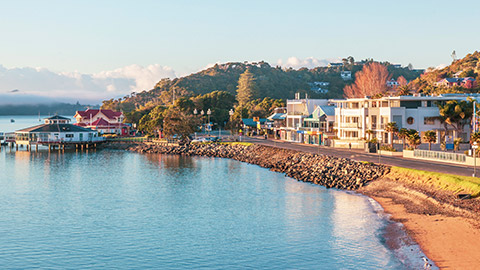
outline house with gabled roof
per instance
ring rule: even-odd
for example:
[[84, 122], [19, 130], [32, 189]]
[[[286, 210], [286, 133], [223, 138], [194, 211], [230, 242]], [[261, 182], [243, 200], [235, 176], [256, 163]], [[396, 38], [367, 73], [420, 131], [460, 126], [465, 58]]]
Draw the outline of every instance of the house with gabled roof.
[[124, 117], [122, 112], [117, 112], [112, 110], [100, 109], [88, 109], [85, 111], [77, 111], [74, 117], [77, 122], [75, 125], [92, 129], [97, 131], [102, 134], [109, 134], [128, 135], [130, 127], [123, 123]]
[[59, 145], [92, 144], [102, 142], [105, 138], [99, 137], [98, 132], [90, 129], [70, 124], [70, 119], [68, 118], [56, 115], [55, 116], [44, 119], [44, 124], [34, 126], [15, 131], [15, 143], [18, 145], [26, 145], [28, 147], [32, 145]]

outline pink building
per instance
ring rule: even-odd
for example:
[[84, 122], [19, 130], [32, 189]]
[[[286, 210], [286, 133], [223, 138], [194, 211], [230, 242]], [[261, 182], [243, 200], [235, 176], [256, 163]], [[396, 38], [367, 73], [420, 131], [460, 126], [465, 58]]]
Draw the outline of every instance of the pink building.
[[74, 117], [76, 121], [75, 125], [92, 129], [97, 131], [102, 134], [116, 134], [124, 136], [129, 134], [129, 126], [123, 123], [124, 116], [122, 112], [118, 112], [110, 110], [100, 109], [88, 109], [85, 111], [77, 111]]

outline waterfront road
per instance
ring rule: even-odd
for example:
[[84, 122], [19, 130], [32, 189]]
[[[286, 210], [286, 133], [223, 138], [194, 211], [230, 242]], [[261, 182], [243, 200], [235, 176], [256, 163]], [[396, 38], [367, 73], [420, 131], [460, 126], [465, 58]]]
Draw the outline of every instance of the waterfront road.
[[[409, 159], [401, 157], [381, 156], [377, 154], [367, 153], [360, 149], [350, 149], [336, 148], [303, 144], [287, 142], [276, 140], [267, 140], [248, 137], [243, 137], [243, 141], [251, 142], [256, 144], [276, 147], [312, 153], [316, 153], [333, 156], [341, 158], [347, 158], [359, 161], [365, 161], [393, 166], [423, 170], [428, 171], [445, 173], [468, 176], [472, 176], [474, 170], [471, 166], [452, 164], [440, 162], [429, 161], [414, 159]], [[476, 175], [479, 175], [478, 170]]]

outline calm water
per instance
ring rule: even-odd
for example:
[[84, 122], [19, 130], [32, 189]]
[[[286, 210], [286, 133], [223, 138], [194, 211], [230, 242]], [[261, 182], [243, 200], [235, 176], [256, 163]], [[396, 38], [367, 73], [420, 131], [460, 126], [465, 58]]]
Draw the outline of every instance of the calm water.
[[415, 249], [415, 256], [405, 256], [400, 249], [393, 251], [386, 247], [382, 236], [388, 222], [374, 207], [366, 197], [300, 182], [256, 166], [225, 159], [160, 155], [145, 155], [120, 151], [102, 150], [86, 152], [37, 152], [16, 151], [3, 148], [0, 154], [0, 268], [30, 268], [77, 269], [81, 268], [164, 269], [193, 268], [224, 269], [396, 269], [413, 268], [411, 257], [418, 263], [420, 254], [416, 246], [406, 247]]

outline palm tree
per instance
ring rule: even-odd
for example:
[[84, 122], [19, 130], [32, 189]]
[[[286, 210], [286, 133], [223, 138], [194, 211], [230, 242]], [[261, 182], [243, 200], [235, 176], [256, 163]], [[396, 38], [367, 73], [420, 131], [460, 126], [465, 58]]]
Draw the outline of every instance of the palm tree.
[[385, 125], [385, 132], [386, 132], [390, 134], [391, 142], [391, 146], [393, 149], [393, 134], [397, 132], [398, 132], [398, 127], [396, 123], [397, 122], [390, 122]]
[[404, 86], [399, 86], [397, 89], [397, 95], [400, 96], [406, 96], [410, 95], [411, 90], [409, 86], [407, 85], [402, 85]]
[[429, 150], [431, 150], [431, 143], [435, 143], [437, 139], [436, 131], [430, 130], [424, 133], [423, 139], [427, 142], [429, 143]]
[[474, 132], [476, 133], [472, 133], [471, 136], [471, 141], [472, 145], [474, 143], [480, 144], [480, 132]]
[[401, 128], [398, 132], [398, 136], [402, 141], [402, 149], [405, 149], [405, 139], [407, 138], [408, 134], [408, 130], [405, 128]]
[[366, 140], [370, 141], [371, 139], [371, 135], [374, 133], [373, 130], [369, 129], [364, 132], [366, 133], [368, 137], [367, 136], [368, 139]]
[[445, 130], [448, 130], [448, 125], [452, 126], [458, 133], [462, 133], [465, 125], [469, 123], [469, 119], [473, 116], [473, 107], [471, 101], [465, 101], [451, 100], [444, 103], [438, 104], [441, 122], [444, 124]]
[[460, 138], [455, 138], [454, 141], [454, 151], [458, 151], [459, 149], [459, 145], [462, 141], [462, 139]]
[[421, 144], [421, 139], [417, 131], [413, 129], [409, 129], [408, 132], [407, 138], [409, 145], [413, 147], [414, 149], [418, 148], [416, 147]]

